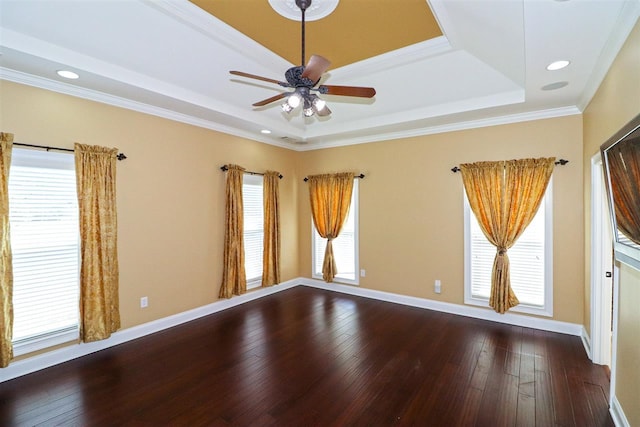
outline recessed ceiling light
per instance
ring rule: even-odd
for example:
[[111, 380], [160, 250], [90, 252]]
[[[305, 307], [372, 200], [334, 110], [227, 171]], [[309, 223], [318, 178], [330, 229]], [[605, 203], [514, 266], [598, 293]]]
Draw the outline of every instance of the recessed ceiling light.
[[271, 134], [271, 131], [267, 129], [262, 129], [260, 132], [263, 134]]
[[553, 62], [546, 67], [547, 70], [552, 71], [559, 70], [566, 67], [570, 64], [570, 61], [566, 60], [561, 60]]
[[557, 82], [546, 85], [541, 88], [542, 90], [547, 91], [556, 90], [564, 87], [570, 84], [566, 81], [559, 81], [561, 82]]
[[58, 70], [57, 73], [60, 76], [64, 78], [71, 79], [78, 79], [79, 77], [80, 76], [76, 73], [68, 70]]

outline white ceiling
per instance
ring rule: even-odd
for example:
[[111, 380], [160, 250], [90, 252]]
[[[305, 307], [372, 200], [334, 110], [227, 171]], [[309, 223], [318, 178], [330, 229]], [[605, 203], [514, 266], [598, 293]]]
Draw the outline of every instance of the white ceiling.
[[[428, 0], [445, 36], [332, 70], [322, 78], [325, 84], [375, 87], [378, 95], [369, 100], [324, 95], [333, 114], [325, 118], [303, 118], [299, 110], [287, 116], [276, 103], [263, 108], [253, 108], [250, 104], [281, 92], [279, 86], [229, 75], [231, 69], [281, 80], [291, 64], [186, 0], [0, 0], [0, 75], [2, 79], [53, 90], [297, 150], [308, 150], [580, 113], [585, 108], [640, 15], [640, 0]], [[559, 59], [571, 60], [569, 67], [558, 71], [546, 71], [547, 64]], [[58, 77], [55, 72], [60, 69], [76, 70], [81, 79], [70, 81]], [[565, 80], [569, 85], [554, 91], [540, 90], [543, 86]], [[269, 136], [260, 133], [261, 128], [273, 131]]]

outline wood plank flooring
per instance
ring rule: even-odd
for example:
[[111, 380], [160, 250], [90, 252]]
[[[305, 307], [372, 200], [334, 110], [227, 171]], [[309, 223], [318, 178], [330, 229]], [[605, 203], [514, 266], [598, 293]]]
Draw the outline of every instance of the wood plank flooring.
[[0, 426], [10, 426], [424, 426], [613, 426], [608, 410], [609, 379], [603, 367], [590, 363], [578, 337], [516, 327], [299, 286], [207, 317], [35, 373], [0, 384]]

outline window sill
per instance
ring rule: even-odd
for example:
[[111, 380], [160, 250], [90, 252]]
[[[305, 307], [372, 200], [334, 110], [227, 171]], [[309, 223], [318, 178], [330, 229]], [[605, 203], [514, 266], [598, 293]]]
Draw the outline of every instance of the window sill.
[[[353, 280], [337, 277], [335, 277], [333, 282], [331, 283], [335, 283], [349, 285], [359, 286], [359, 281], [357, 280]], [[322, 276], [323, 275], [317, 275], [313, 274], [311, 278], [319, 280], [324, 280]]]
[[79, 337], [79, 331], [77, 327], [68, 330], [51, 333], [45, 336], [31, 339], [27, 339], [14, 342], [13, 347], [14, 356], [20, 356], [59, 345], [71, 342], [78, 341]]
[[[509, 312], [536, 315], [536, 316], [553, 317], [553, 313], [551, 309], [547, 309], [546, 307], [538, 307], [524, 304], [520, 304], [510, 309]], [[464, 303], [467, 305], [477, 306], [486, 308], [490, 308], [488, 299], [476, 298], [471, 298], [465, 297]]]
[[262, 283], [261, 284], [261, 279], [257, 279], [257, 280], [248, 281], [247, 284], [247, 290], [253, 290], [261, 287]]

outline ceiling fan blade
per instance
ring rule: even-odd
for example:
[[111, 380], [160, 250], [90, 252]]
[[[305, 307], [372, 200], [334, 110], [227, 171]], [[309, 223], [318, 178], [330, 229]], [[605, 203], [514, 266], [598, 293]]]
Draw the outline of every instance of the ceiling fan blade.
[[230, 71], [230, 74], [254, 79], [263, 81], [277, 84], [282, 86], [289, 87], [288, 83], [278, 81], [278, 80], [268, 78], [251, 74], [239, 71]]
[[325, 71], [329, 68], [331, 62], [325, 58], [319, 55], [313, 55], [310, 59], [304, 70], [301, 77], [306, 78], [314, 82], [317, 82]]
[[322, 93], [332, 95], [351, 96], [358, 97], [371, 98], [375, 96], [376, 92], [374, 88], [367, 87], [345, 86], [326, 85], [322, 85], [317, 89]]
[[289, 95], [289, 93], [288, 92], [284, 92], [274, 96], [252, 104], [255, 107], [265, 106], [266, 105], [281, 99]]

